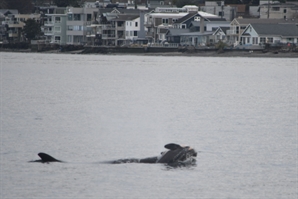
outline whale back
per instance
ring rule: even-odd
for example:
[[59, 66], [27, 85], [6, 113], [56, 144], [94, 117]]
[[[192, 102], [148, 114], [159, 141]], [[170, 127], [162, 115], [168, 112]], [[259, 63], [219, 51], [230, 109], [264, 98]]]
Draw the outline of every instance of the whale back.
[[157, 163], [169, 163], [167, 164], [175, 163], [179, 161], [184, 161], [190, 157], [196, 157], [197, 154], [195, 150], [188, 146], [179, 146], [181, 145], [170, 143], [172, 144], [169, 144], [165, 145], [165, 148], [169, 149], [169, 151], [163, 152], [161, 157], [157, 160]]

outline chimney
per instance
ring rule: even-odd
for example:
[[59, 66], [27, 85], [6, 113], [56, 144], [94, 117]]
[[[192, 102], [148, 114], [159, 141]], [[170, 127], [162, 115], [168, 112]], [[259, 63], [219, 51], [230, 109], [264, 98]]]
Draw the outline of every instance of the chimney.
[[201, 15], [200, 20], [200, 33], [204, 33], [204, 27], [205, 29], [204, 24], [204, 19]]

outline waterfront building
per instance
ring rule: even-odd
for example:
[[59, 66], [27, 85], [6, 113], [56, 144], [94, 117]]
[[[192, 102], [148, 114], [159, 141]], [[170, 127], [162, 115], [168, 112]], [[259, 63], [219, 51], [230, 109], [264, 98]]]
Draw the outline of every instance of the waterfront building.
[[40, 21], [40, 16], [42, 15], [38, 14], [34, 13], [35, 14], [13, 14], [13, 13], [9, 11], [10, 14], [6, 13], [7, 14], [2, 22], [2, 26], [3, 25], [6, 27], [2, 27], [1, 30], [6, 32], [3, 36], [3, 32], [2, 34], [2, 38], [4, 36], [6, 41], [13, 43], [18, 42], [22, 42], [26, 39], [22, 31], [25, 25], [25, 23], [28, 19], [32, 19], [39, 23]]
[[46, 42], [52, 43], [54, 44], [65, 45], [66, 43], [66, 24], [67, 16], [65, 13], [65, 8], [55, 8], [52, 14], [46, 14], [47, 18], [44, 22], [44, 34]]

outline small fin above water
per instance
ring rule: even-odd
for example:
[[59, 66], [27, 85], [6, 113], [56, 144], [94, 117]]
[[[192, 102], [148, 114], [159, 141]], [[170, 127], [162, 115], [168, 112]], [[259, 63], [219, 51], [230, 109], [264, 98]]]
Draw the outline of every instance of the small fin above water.
[[63, 162], [59, 160], [58, 160], [51, 156], [45, 153], [41, 153], [43, 152], [39, 153], [38, 152], [38, 156], [42, 159], [39, 161], [38, 160], [36, 161], [34, 162]]

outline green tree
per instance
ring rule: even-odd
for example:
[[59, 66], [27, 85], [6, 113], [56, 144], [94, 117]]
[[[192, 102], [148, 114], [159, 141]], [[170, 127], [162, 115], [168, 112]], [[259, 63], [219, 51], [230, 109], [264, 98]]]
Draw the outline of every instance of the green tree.
[[33, 19], [28, 19], [25, 23], [27, 24], [24, 27], [23, 32], [26, 38], [30, 40], [31, 40], [38, 37], [40, 35], [41, 31], [39, 23], [38, 23]]
[[1, 1], [5, 2], [7, 6], [7, 9], [16, 9], [20, 12], [18, 13], [25, 14], [31, 14], [33, 10], [33, 5], [32, 0], [0, 0]]
[[78, 6], [78, 1], [76, 0], [54, 0], [53, 2], [59, 7], [65, 7], [69, 6], [78, 7], [79, 5]]
[[8, 4], [6, 0], [0, 0], [0, 9], [7, 9], [8, 8]]

